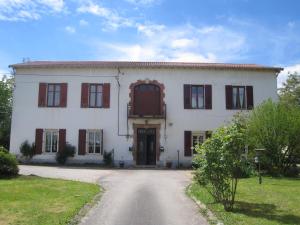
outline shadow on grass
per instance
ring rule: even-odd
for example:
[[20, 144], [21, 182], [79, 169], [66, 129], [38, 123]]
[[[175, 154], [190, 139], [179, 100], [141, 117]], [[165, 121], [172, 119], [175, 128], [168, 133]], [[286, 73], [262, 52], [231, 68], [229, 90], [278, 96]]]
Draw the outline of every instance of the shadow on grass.
[[300, 218], [300, 216], [298, 216], [290, 214], [285, 214], [285, 212], [276, 209], [276, 206], [273, 204], [255, 203], [251, 203], [239, 201], [236, 201], [235, 206], [233, 212], [243, 214], [247, 216], [264, 218], [264, 219], [276, 221], [283, 224], [299, 224]]

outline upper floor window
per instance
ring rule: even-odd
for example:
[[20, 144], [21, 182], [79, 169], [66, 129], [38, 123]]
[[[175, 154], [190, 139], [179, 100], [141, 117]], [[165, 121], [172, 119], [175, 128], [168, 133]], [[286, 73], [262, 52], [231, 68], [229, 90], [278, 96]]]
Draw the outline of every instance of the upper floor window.
[[67, 83], [40, 83], [39, 86], [38, 105], [40, 107], [66, 107], [67, 103]]
[[184, 109], [212, 109], [212, 86], [210, 85], [189, 85], [185, 84], [184, 87]]
[[89, 91], [89, 107], [102, 107], [102, 84], [90, 84]]
[[61, 86], [61, 84], [48, 84], [47, 91], [47, 106], [51, 107], [52, 106], [56, 106], [56, 107], [60, 105]]
[[45, 130], [45, 152], [52, 153], [50, 152], [54, 153], [58, 151], [58, 143], [59, 131], [57, 130]]
[[226, 108], [229, 109], [252, 109], [253, 107], [253, 87], [251, 86], [236, 86], [226, 85]]
[[81, 107], [84, 108], [109, 108], [110, 106], [110, 84], [108, 83], [99, 84], [91, 83], [82, 83], [81, 92]]
[[195, 109], [203, 109], [204, 107], [204, 87], [203, 85], [199, 86], [201, 85], [192, 85], [192, 91], [191, 89], [192, 95], [192, 108]]

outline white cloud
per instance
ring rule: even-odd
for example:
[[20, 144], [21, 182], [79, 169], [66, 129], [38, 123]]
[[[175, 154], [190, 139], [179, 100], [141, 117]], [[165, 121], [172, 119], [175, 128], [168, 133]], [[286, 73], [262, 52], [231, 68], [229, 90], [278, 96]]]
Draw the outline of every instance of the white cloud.
[[102, 6], [91, 1], [87, 1], [89, 2], [83, 4], [76, 9], [80, 13], [89, 13], [100, 17], [104, 19], [104, 24], [106, 29], [116, 30], [120, 27], [131, 27], [135, 24], [134, 23], [131, 19], [124, 17], [120, 16], [118, 12]]
[[0, 0], [0, 20], [7, 21], [19, 21], [36, 20], [40, 19], [41, 16], [45, 14], [53, 13], [57, 13], [63, 11], [64, 7], [64, 1], [62, 0]]
[[287, 78], [289, 73], [293, 73], [298, 72], [296, 73], [300, 74], [300, 64], [296, 64], [294, 65], [285, 67], [283, 71], [279, 73], [278, 77], [277, 78], [277, 86], [278, 88], [282, 87], [284, 82], [285, 82]]
[[[105, 57], [109, 57], [118, 60], [134, 60], [157, 61], [183, 61], [204, 62], [229, 61], [238, 57], [247, 49], [245, 46], [244, 36], [238, 33], [232, 31], [224, 27], [219, 26], [218, 28], [208, 26], [196, 27], [188, 24], [183, 26], [173, 27], [167, 27], [163, 25], [145, 24], [136, 26], [139, 33], [138, 39], [135, 44], [121, 43], [104, 43], [100, 40], [96, 44], [101, 59], [104, 52], [109, 52], [110, 55], [106, 54]], [[160, 29], [155, 28], [160, 27]]]
[[66, 26], [65, 29], [68, 33], [72, 34], [76, 32], [76, 29], [74, 27], [70, 26]]
[[82, 19], [79, 21], [79, 25], [82, 26], [88, 26], [89, 25], [88, 21], [87, 21], [83, 19]]

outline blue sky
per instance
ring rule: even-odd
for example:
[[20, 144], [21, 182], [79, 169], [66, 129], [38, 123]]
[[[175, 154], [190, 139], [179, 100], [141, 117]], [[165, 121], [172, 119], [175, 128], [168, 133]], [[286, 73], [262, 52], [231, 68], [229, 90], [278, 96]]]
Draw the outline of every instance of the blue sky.
[[162, 61], [224, 62], [239, 63], [253, 63], [286, 67], [286, 71], [279, 76], [280, 84], [288, 71], [300, 71], [300, 1], [294, 0], [212, 0], [208, 1], [194, 0], [87, 0], [0, 0], [0, 74], [9, 72], [8, 64], [21, 62], [24, 57], [33, 60], [129, 60]]

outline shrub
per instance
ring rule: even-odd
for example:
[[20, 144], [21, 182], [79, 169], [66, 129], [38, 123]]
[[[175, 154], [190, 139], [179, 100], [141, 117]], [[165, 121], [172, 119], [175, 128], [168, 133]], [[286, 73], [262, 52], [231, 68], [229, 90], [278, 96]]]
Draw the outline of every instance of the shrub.
[[30, 158], [31, 159], [33, 157], [35, 149], [35, 144], [33, 143], [30, 145], [27, 140], [23, 142], [20, 147], [20, 151], [24, 157], [25, 156], [26, 158]]
[[15, 176], [17, 175], [19, 170], [18, 168], [18, 164], [15, 156], [11, 154], [6, 150], [2, 147], [0, 147], [0, 177], [6, 177]]
[[65, 164], [68, 158], [69, 157], [73, 157], [75, 153], [75, 147], [70, 144], [67, 143], [64, 149], [62, 150], [57, 152], [56, 155], [56, 161], [60, 164]]
[[211, 138], [208, 139], [201, 145], [196, 146], [196, 150], [199, 154], [194, 158], [194, 165], [198, 168], [195, 173], [194, 177], [199, 184], [205, 186], [209, 192], [217, 202], [221, 202], [227, 211], [232, 210], [235, 200], [235, 196], [237, 188], [238, 180], [244, 174], [246, 170], [245, 168], [248, 164], [244, 155], [244, 150], [246, 143], [246, 125], [244, 121], [238, 118], [233, 121], [233, 124], [220, 128], [213, 133]]
[[300, 157], [300, 140], [299, 136], [300, 130], [300, 108], [296, 106], [273, 102], [270, 99], [254, 109], [250, 116], [248, 130], [248, 135], [251, 139], [252, 143], [258, 148], [264, 148], [265, 150], [262, 163], [262, 167], [266, 168], [268, 172], [273, 175], [284, 175]]
[[9, 151], [5, 148], [2, 146], [0, 146], [0, 152], [9, 153]]
[[288, 177], [298, 177], [300, 172], [300, 169], [296, 166], [298, 165], [294, 164], [292, 166], [285, 171], [284, 175]]
[[104, 151], [103, 160], [105, 165], [108, 166], [112, 166], [113, 162], [112, 155], [113, 155], [113, 151], [108, 152]]

